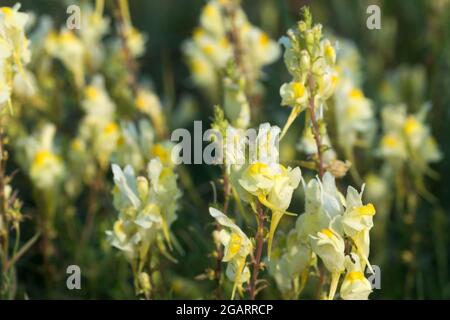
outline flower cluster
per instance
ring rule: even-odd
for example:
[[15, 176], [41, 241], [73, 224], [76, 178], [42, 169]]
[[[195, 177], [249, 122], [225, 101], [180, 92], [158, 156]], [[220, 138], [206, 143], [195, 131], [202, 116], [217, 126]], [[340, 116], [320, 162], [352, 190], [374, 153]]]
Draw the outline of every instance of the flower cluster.
[[[301, 13], [301, 20], [277, 43], [267, 35], [285, 32], [279, 30], [291, 12], [279, 9], [275, 0], [248, 7], [257, 10], [247, 17], [239, 0], [207, 0], [191, 37], [180, 44], [194, 83], [207, 97], [195, 95], [195, 89], [177, 77], [183, 61], [173, 60], [168, 68], [148, 65], [161, 55], [145, 55], [147, 36], [135, 28], [127, 0], [71, 0], [81, 9], [80, 28], [57, 24], [57, 19], [20, 12], [20, 5], [0, 8], [0, 298], [15, 298], [22, 292], [52, 297], [67, 293], [52, 284], [60, 279], [64, 257], [73, 256], [89, 281], [89, 295], [93, 297], [128, 298], [134, 286], [136, 297], [150, 299], [185, 298], [273, 298], [368, 299], [379, 280], [379, 269], [384, 276], [405, 285], [405, 297], [414, 297], [412, 292], [446, 294], [438, 280], [446, 272], [444, 260], [430, 254], [445, 252], [445, 203], [428, 191], [427, 179], [439, 177], [432, 167], [442, 158], [446, 146], [438, 147], [439, 128], [426, 121], [431, 112], [435, 120], [445, 113], [445, 91], [437, 100], [434, 94], [446, 85], [445, 53], [436, 55], [445, 38], [438, 21], [445, 18], [444, 5], [434, 6], [430, 12], [439, 11], [429, 23], [427, 65], [393, 67], [406, 51], [395, 52], [395, 21], [388, 14], [375, 39], [342, 39], [315, 23], [307, 7]], [[208, 119], [210, 109], [195, 107], [216, 104], [210, 130], [204, 131], [200, 120]], [[266, 67], [279, 58], [283, 46], [285, 71]], [[435, 268], [440, 272], [423, 287], [421, 274]], [[399, 292], [389, 281], [383, 283], [383, 298]], [[49, 293], [26, 283], [27, 278], [49, 284]], [[151, 38], [174, 42], [156, 27]], [[29, 265], [16, 262], [30, 250], [34, 256]], [[132, 3], [134, 8], [158, 9], [159, 4]], [[249, 18], [259, 15], [266, 32], [251, 23]], [[434, 97], [434, 110], [426, 101], [427, 96]], [[431, 229], [435, 235], [432, 242], [425, 235]], [[313, 9], [326, 16], [320, 3]], [[358, 52], [357, 45], [367, 49], [369, 43], [371, 50]], [[191, 16], [176, 25], [192, 22]], [[158, 69], [156, 79], [148, 75]]]
[[103, 6], [102, 1], [98, 1], [95, 10], [85, 2], [82, 7], [83, 12], [80, 30], [77, 32], [63, 28], [59, 31], [51, 30], [46, 36], [44, 40], [44, 49], [50, 56], [61, 61], [68, 70], [72, 73], [76, 84], [80, 89], [85, 83], [86, 69], [93, 70], [97, 70], [105, 56], [102, 40], [109, 31], [109, 19], [103, 16]]
[[[292, 214], [287, 211], [292, 199], [294, 191], [302, 180], [300, 167], [286, 167], [279, 163], [279, 154], [278, 147], [280, 128], [266, 123], [260, 124], [257, 134], [251, 135], [252, 129], [245, 130], [231, 126], [225, 118], [222, 110], [216, 106], [215, 120], [211, 127], [220, 132], [226, 138], [218, 142], [220, 149], [225, 157], [225, 168], [224, 172], [225, 178], [229, 180], [231, 191], [238, 203], [242, 202], [249, 204], [258, 220], [259, 236], [255, 237], [256, 245], [262, 250], [263, 240], [261, 233], [264, 227], [261, 220], [266, 210], [271, 211], [270, 228], [267, 236], [268, 242], [268, 256], [270, 260], [273, 239], [281, 218], [286, 214]], [[213, 208], [210, 208], [211, 215], [222, 225], [232, 230], [231, 236], [222, 236], [224, 230], [220, 231], [220, 243], [225, 246], [225, 254], [222, 261], [230, 262], [227, 252], [234, 248], [234, 252], [239, 252], [231, 261], [229, 268], [233, 268], [233, 273], [227, 272], [229, 278], [235, 282], [232, 298], [237, 288], [242, 295], [242, 285], [250, 278], [250, 271], [245, 266], [246, 256], [253, 253], [252, 244], [243, 231], [237, 226], [224, 214]], [[261, 263], [253, 261], [253, 265]]]
[[323, 38], [322, 25], [319, 24], [313, 25], [311, 16], [308, 9], [304, 9], [304, 19], [298, 23], [297, 28], [289, 30], [286, 36], [282, 37], [280, 41], [285, 48], [284, 61], [288, 71], [292, 77], [291, 81], [282, 85], [280, 89], [280, 93], [282, 100], [281, 104], [292, 108], [291, 114], [283, 130], [282, 137], [291, 124], [302, 111], [309, 107], [314, 108], [313, 112], [317, 113], [318, 119], [323, 117], [323, 111], [325, 102], [334, 92], [338, 78], [338, 76], [335, 65], [336, 61], [336, 53], [334, 48], [329, 40]]
[[139, 111], [149, 116], [151, 119], [154, 127], [159, 136], [164, 136], [166, 132], [166, 120], [164, 114], [162, 110], [162, 105], [160, 100], [158, 96], [153, 92], [149, 89], [145, 88], [140, 88], [137, 93], [135, 101], [135, 105]]
[[244, 129], [248, 127], [250, 123], [250, 105], [245, 90], [246, 81], [237, 71], [233, 66], [229, 67], [227, 76], [223, 80], [223, 92], [224, 90], [223, 106], [225, 113], [231, 124], [237, 128], [241, 128]]
[[20, 151], [19, 162], [29, 175], [33, 183], [38, 189], [43, 190], [53, 189], [58, 186], [64, 177], [65, 173], [65, 168], [62, 160], [55, 147], [54, 139], [56, 131], [56, 127], [52, 124], [48, 123], [32, 136], [21, 139], [17, 141], [17, 146]]
[[0, 7], [0, 109], [7, 103], [11, 107], [11, 96], [13, 89], [13, 84], [17, 75], [25, 73], [24, 66], [31, 60], [31, 53], [29, 47], [29, 41], [25, 34], [26, 25], [29, 18], [27, 14], [19, 11], [21, 5], [17, 4], [13, 8], [5, 7]]
[[231, 299], [233, 300], [237, 289], [241, 295], [243, 290], [243, 285], [250, 280], [250, 271], [246, 263], [247, 257], [253, 252], [253, 246], [251, 241], [241, 229], [229, 218], [217, 209], [211, 207], [209, 210], [211, 215], [219, 224], [228, 229], [223, 229], [219, 232], [218, 237], [221, 244], [225, 247], [222, 262], [228, 262], [228, 266], [226, 272], [227, 277], [234, 282], [234, 285]]
[[115, 247], [122, 251], [132, 264], [139, 262], [136, 277], [142, 273], [151, 253], [152, 246], [156, 241], [158, 247], [163, 246], [163, 238], [171, 247], [170, 227], [177, 217], [176, 212], [178, 205], [177, 200], [182, 196], [177, 184], [177, 175], [172, 168], [162, 164], [160, 158], [154, 158], [148, 164], [147, 171], [148, 177], [136, 176], [132, 167], [127, 165], [123, 171], [116, 163], [112, 165], [115, 187], [113, 193], [115, 207], [119, 213], [119, 217], [115, 222], [112, 230], [107, 231], [108, 241]]
[[[276, 126], [272, 126], [268, 123], [264, 123], [259, 126], [258, 135], [253, 139], [244, 135], [244, 131], [227, 126], [227, 135], [234, 135], [225, 139], [227, 143], [222, 146], [224, 153], [231, 164], [228, 165], [232, 186], [242, 200], [250, 204], [255, 209], [258, 203], [271, 210], [272, 214], [268, 242], [268, 254], [270, 258], [272, 242], [276, 229], [283, 215], [286, 214], [291, 201], [294, 190], [297, 188], [301, 180], [301, 171], [299, 167], [292, 168], [286, 167], [279, 163], [278, 150], [278, 139], [280, 132], [280, 128]], [[246, 151], [248, 147], [249, 152], [247, 157]]]
[[422, 172], [426, 172], [429, 164], [440, 160], [442, 156], [432, 135], [429, 128], [424, 122], [429, 107], [426, 105], [416, 114], [406, 114], [406, 105], [392, 105], [384, 107], [382, 114], [384, 133], [381, 139], [379, 149], [379, 155], [388, 160], [398, 164], [405, 163], [409, 163], [412, 167], [420, 169]]
[[322, 180], [312, 179], [305, 187], [305, 213], [298, 218], [295, 229], [289, 234], [286, 247], [282, 250], [277, 249], [275, 257], [271, 264], [271, 271], [274, 275], [281, 289], [286, 291], [292, 289], [291, 284], [286, 283], [287, 279], [297, 279], [303, 276], [307, 276], [309, 267], [317, 264], [316, 256], [321, 260], [326, 269], [330, 272], [331, 276], [330, 292], [328, 298], [333, 299], [339, 283], [340, 275], [345, 274], [340, 288], [340, 296], [344, 299], [366, 299], [371, 291], [371, 286], [364, 274], [366, 267], [371, 268], [369, 262], [370, 240], [369, 233], [373, 225], [374, 207], [371, 203], [364, 205], [362, 201], [362, 190], [360, 193], [352, 187], [348, 187], [346, 197], [337, 190], [334, 177], [327, 171]]
[[[121, 125], [120, 136], [117, 142], [117, 147], [111, 156], [111, 162], [123, 165], [129, 164], [134, 168], [138, 170], [144, 169], [145, 165], [150, 159], [154, 150], [158, 150], [158, 145], [154, 146], [155, 136], [153, 127], [149, 121], [145, 119], [141, 119], [137, 124], [130, 122], [122, 122]], [[166, 156], [161, 151], [160, 153], [166, 161]]]
[[106, 90], [102, 76], [95, 76], [90, 85], [85, 87], [84, 92], [84, 98], [81, 104], [85, 114], [80, 124], [77, 140], [86, 145], [89, 150], [93, 150], [94, 160], [96, 158], [102, 168], [106, 167], [109, 163], [110, 156], [115, 149], [117, 145], [120, 134], [119, 126], [115, 120], [115, 116], [116, 106], [109, 96]]
[[242, 170], [238, 180], [241, 192], [241, 198], [246, 200], [252, 204], [258, 202], [267, 208], [272, 212], [268, 241], [268, 256], [270, 260], [271, 247], [274, 235], [277, 227], [284, 214], [288, 213], [287, 210], [290, 204], [294, 190], [297, 188], [301, 180], [301, 171], [299, 167], [293, 168], [287, 168], [280, 164], [276, 163], [269, 164], [264, 162], [257, 162], [249, 165]]
[[61, 61], [70, 72], [71, 72], [78, 87], [84, 86], [85, 69], [84, 58], [86, 49], [83, 45], [82, 41], [72, 30], [63, 29], [59, 32], [53, 31], [49, 33], [45, 41], [45, 49], [49, 55]]
[[112, 168], [116, 187], [113, 192], [114, 198], [114, 204], [119, 213], [119, 219], [115, 222], [113, 231], [108, 232], [111, 244], [116, 247], [125, 252], [129, 258], [137, 257], [141, 251], [136, 250], [142, 246], [146, 247], [154, 240], [158, 233], [163, 234], [167, 242], [170, 243], [170, 226], [176, 219], [177, 199], [182, 195], [177, 186], [177, 175], [173, 172], [173, 168], [164, 166], [158, 158], [149, 161], [147, 171], [148, 177], [140, 176], [136, 177], [134, 171], [131, 166], [128, 166], [122, 171], [119, 166], [113, 164]]
[[368, 147], [375, 128], [373, 107], [371, 100], [366, 97], [361, 88], [362, 87], [360, 73], [360, 58], [357, 50], [352, 43], [344, 40], [340, 40], [336, 67], [339, 75], [334, 96], [333, 101], [337, 138], [339, 145], [345, 152], [346, 157], [353, 160], [353, 148], [357, 146], [362, 147]]
[[[276, 42], [270, 39], [266, 33], [251, 24], [243, 10], [232, 0], [221, 1], [217, 0], [211, 0], [204, 6], [200, 18], [200, 26], [194, 30], [192, 38], [186, 41], [183, 46], [193, 78], [195, 83], [206, 90], [217, 92], [220, 81], [219, 71], [224, 68], [229, 60], [234, 57], [234, 52], [238, 49], [241, 61], [245, 68], [246, 77], [250, 79], [258, 79], [261, 75], [260, 69], [264, 66], [272, 63], [279, 57], [280, 49]], [[236, 45], [240, 48], [232, 48]]]

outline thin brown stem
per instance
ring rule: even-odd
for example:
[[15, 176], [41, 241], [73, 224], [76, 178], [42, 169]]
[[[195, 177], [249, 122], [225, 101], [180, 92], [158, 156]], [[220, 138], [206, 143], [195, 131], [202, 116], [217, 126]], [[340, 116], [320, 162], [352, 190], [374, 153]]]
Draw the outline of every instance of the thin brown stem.
[[245, 58], [246, 54], [245, 49], [242, 43], [239, 27], [236, 22], [237, 8], [237, 4], [231, 4], [226, 7], [225, 12], [230, 21], [230, 29], [227, 33], [227, 37], [232, 46], [233, 52], [234, 60], [238, 69], [245, 80], [245, 93], [247, 100], [249, 104], [253, 119], [257, 117], [259, 113], [258, 110], [260, 106], [260, 97], [259, 97], [253, 93], [252, 87], [256, 77], [252, 72], [248, 65], [248, 62]]
[[245, 54], [240, 37], [238, 28], [236, 24], [236, 5], [231, 4], [225, 9], [226, 13], [230, 20], [230, 29], [228, 33], [228, 39], [231, 43], [233, 48], [233, 53], [235, 61], [237, 66], [240, 70], [242, 74], [247, 78], [248, 74], [244, 59], [244, 54]]
[[249, 285], [249, 289], [250, 299], [254, 300], [257, 292], [256, 288], [258, 277], [259, 272], [261, 268], [261, 262], [262, 252], [264, 240], [264, 212], [262, 206], [258, 202], [257, 215], [257, 232], [255, 238], [256, 245], [255, 254], [253, 258], [253, 270], [251, 280]]
[[[411, 190], [413, 192], [408, 193], [409, 195], [406, 200], [407, 210], [405, 220], [406, 227], [409, 231], [410, 236], [409, 243], [410, 241], [409, 250], [411, 254], [410, 261], [408, 261], [408, 269], [406, 274], [405, 283], [405, 299], [412, 299], [412, 290], [414, 286], [416, 275], [419, 270], [420, 265], [418, 264], [417, 259], [421, 235], [416, 225], [417, 211], [417, 202], [418, 196]], [[421, 298], [417, 297], [419, 299]]]
[[[312, 126], [312, 130], [317, 149], [317, 167], [320, 179], [322, 178], [325, 172], [322, 149], [322, 145], [319, 126], [317, 120], [315, 109], [315, 104], [313, 92], [314, 88], [314, 79], [310, 73], [308, 79], [309, 100], [308, 104], [308, 108], [310, 112], [310, 118]], [[322, 265], [319, 264], [318, 270], [319, 274], [319, 279], [318, 284], [316, 290], [316, 295], [320, 297], [321, 292], [323, 284], [325, 280], [324, 277], [324, 271]]]
[[87, 214], [86, 221], [82, 233], [80, 243], [80, 247], [79, 245], [80, 250], [79, 254], [82, 254], [84, 247], [89, 240], [91, 236], [93, 229], [95, 218], [99, 208], [98, 203], [99, 203], [98, 199], [102, 192], [103, 186], [103, 171], [99, 166], [96, 178], [95, 178], [90, 187], [88, 203]]
[[224, 187], [223, 185], [224, 191], [224, 203], [223, 212], [226, 216], [227, 215], [229, 204], [230, 194], [231, 190], [231, 186], [229, 182], [229, 178], [225, 168], [224, 167], [223, 173], [223, 177]]
[[[6, 183], [5, 165], [6, 161], [6, 153], [4, 149], [3, 138], [4, 140], [3, 129], [4, 128], [0, 128], [0, 214], [5, 222], [9, 220], [6, 219], [6, 205], [7, 205], [4, 192]], [[0, 237], [0, 243], [3, 248], [1, 249], [2, 257], [2, 265], [5, 266], [8, 262], [9, 232], [9, 228], [7, 225], [4, 229], [0, 231], [3, 231], [3, 237]]]
[[125, 21], [125, 17], [123, 17], [120, 7], [120, 0], [117, 0], [116, 5], [114, 9], [114, 15], [116, 20], [118, 33], [121, 42], [124, 59], [128, 72], [128, 78], [127, 80], [135, 96], [138, 90], [137, 75], [138, 65], [133, 57], [129, 47], [127, 43], [127, 37], [126, 32], [130, 31], [126, 29], [132, 27]]
[[318, 170], [320, 178], [322, 178], [325, 172], [324, 164], [323, 159], [322, 145], [321, 140], [320, 131], [315, 111], [315, 106], [314, 95], [310, 94], [313, 92], [314, 84], [314, 80], [311, 73], [308, 78], [308, 84], [310, 95], [309, 99], [308, 108], [310, 112], [310, 119], [312, 124], [312, 128], [313, 134], [317, 149], [317, 160]]
[[[219, 244], [216, 248], [217, 253], [216, 262], [216, 267], [214, 271], [215, 277], [217, 284], [217, 289], [216, 294], [219, 299], [221, 298], [221, 292], [220, 287], [221, 283], [222, 261], [224, 253], [221, 245]], [[224, 199], [223, 214], [227, 215], [229, 203], [231, 188], [225, 166], [224, 165], [223, 172], [223, 185]], [[217, 223], [216, 228], [217, 231], [220, 232], [222, 228], [220, 224]]]

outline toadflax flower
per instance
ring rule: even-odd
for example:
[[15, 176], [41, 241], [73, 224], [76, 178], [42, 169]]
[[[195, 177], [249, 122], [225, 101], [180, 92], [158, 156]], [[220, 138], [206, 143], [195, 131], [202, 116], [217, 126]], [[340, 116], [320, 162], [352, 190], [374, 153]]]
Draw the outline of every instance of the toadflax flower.
[[287, 69], [292, 76], [292, 80], [282, 85], [280, 89], [280, 93], [282, 100], [281, 105], [291, 107], [291, 113], [280, 136], [283, 137], [294, 121], [302, 111], [309, 107], [313, 108], [315, 113], [321, 118], [323, 114], [324, 105], [326, 101], [333, 93], [337, 83], [338, 75], [335, 65], [336, 61], [336, 53], [334, 47], [329, 40], [324, 38], [322, 32], [322, 26], [319, 24], [313, 25], [311, 14], [306, 8], [303, 13], [303, 20], [298, 23], [297, 28], [289, 30], [287, 36], [281, 37], [280, 42], [285, 47], [284, 60]]
[[[273, 63], [280, 55], [280, 46], [264, 32], [250, 23], [244, 12], [239, 6], [235, 8], [232, 21], [227, 13], [231, 6], [237, 6], [231, 1], [210, 0], [203, 8], [199, 20], [199, 25], [194, 31], [192, 37], [183, 43], [183, 50], [192, 74], [192, 80], [214, 98], [218, 93], [218, 85], [221, 81], [220, 73], [226, 66], [229, 60], [234, 57], [233, 46], [229, 38], [232, 27], [236, 32], [236, 36], [242, 51], [240, 59], [245, 68], [245, 77], [251, 81], [257, 81], [262, 75], [261, 69], [266, 65]], [[253, 90], [258, 90], [260, 86], [251, 86]]]
[[385, 107], [382, 112], [384, 134], [381, 139], [378, 151], [378, 155], [392, 162], [400, 163], [410, 163], [412, 167], [417, 168], [422, 172], [429, 172], [428, 165], [438, 161], [443, 157], [435, 140], [431, 134], [430, 129], [424, 122], [429, 106], [425, 104], [417, 114], [407, 114], [406, 105], [401, 104], [399, 105], [390, 105]]
[[20, 4], [16, 4], [13, 8], [7, 7], [0, 7], [0, 39], [2, 49], [2, 53], [0, 53], [0, 58], [8, 58], [10, 55], [13, 59], [13, 62], [21, 72], [22, 71], [23, 65], [28, 63], [31, 57], [31, 53], [29, 49], [29, 41], [25, 35], [25, 27], [29, 18], [27, 13], [19, 12]]
[[242, 285], [250, 280], [250, 272], [246, 264], [247, 256], [252, 252], [253, 248], [251, 241], [239, 227], [230, 219], [217, 209], [210, 207], [209, 210], [210, 214], [219, 224], [228, 230], [222, 229], [219, 236], [222, 243], [225, 247], [223, 261], [228, 263], [226, 274], [229, 279], [234, 282], [233, 290], [231, 299], [234, 299], [236, 289], [242, 294]]
[[36, 187], [42, 190], [50, 189], [58, 186], [58, 183], [62, 181], [65, 171], [63, 162], [60, 156], [55, 152], [54, 139], [56, 131], [56, 127], [52, 124], [46, 124], [39, 132], [32, 136], [20, 139], [17, 143], [19, 148], [24, 155], [19, 157], [19, 163], [25, 168]]
[[142, 170], [152, 155], [151, 151], [153, 148], [155, 132], [148, 119], [140, 119], [137, 124], [137, 125], [132, 122], [122, 122], [120, 136], [118, 141], [116, 150], [113, 153], [111, 157], [113, 163], [117, 163], [123, 165], [129, 164], [137, 170]]
[[165, 238], [170, 247], [170, 226], [176, 220], [177, 200], [182, 195], [177, 186], [177, 177], [172, 168], [163, 166], [159, 159], [153, 159], [149, 162], [147, 170], [148, 177], [140, 176], [136, 177], [132, 166], [126, 166], [123, 171], [116, 163], [112, 165], [115, 187], [113, 192], [114, 200], [114, 205], [119, 212], [119, 219], [115, 222], [112, 230], [107, 231], [107, 236], [111, 245], [123, 251], [129, 259], [138, 258], [145, 261], [150, 245], [161, 235]]
[[226, 77], [223, 79], [224, 93], [224, 110], [227, 117], [230, 121], [233, 126], [244, 129], [247, 128], [250, 122], [250, 106], [247, 99], [245, 92], [245, 82], [243, 78], [239, 79], [233, 79], [230, 77]]
[[340, 295], [342, 299], [347, 300], [367, 300], [369, 295], [372, 291], [370, 282], [366, 279], [361, 267], [361, 266], [358, 254], [351, 253], [350, 256], [346, 256], [345, 259], [346, 273], [343, 280], [340, 290]]
[[303, 83], [301, 82], [292, 81], [288, 83], [283, 84], [280, 89], [280, 94], [282, 98], [281, 104], [284, 106], [302, 106], [306, 107], [306, 103], [308, 100], [308, 92]]
[[337, 138], [337, 142], [345, 153], [345, 157], [352, 162], [354, 162], [353, 149], [356, 147], [369, 147], [376, 125], [371, 100], [367, 98], [362, 89], [361, 64], [361, 57], [355, 45], [349, 40], [338, 38], [339, 46], [339, 50], [336, 61], [336, 67], [338, 74], [338, 79], [333, 97], [333, 104]]
[[288, 297], [287, 294], [294, 289], [301, 290], [304, 285], [307, 276], [309, 272], [308, 267], [314, 262], [312, 251], [310, 247], [305, 245], [299, 238], [299, 233], [295, 228], [288, 233], [284, 240], [282, 236], [278, 238], [277, 242], [274, 246], [269, 264], [269, 271], [274, 277], [278, 287], [282, 293]]
[[165, 132], [166, 122], [164, 114], [162, 108], [161, 102], [158, 96], [153, 92], [147, 89], [140, 88], [137, 93], [135, 104], [138, 110], [148, 115], [151, 119], [154, 127], [156, 131], [160, 136], [164, 136]]
[[72, 30], [63, 29], [59, 32], [50, 32], [45, 40], [45, 48], [49, 55], [61, 61], [67, 69], [71, 72], [78, 87], [82, 87], [84, 84], [84, 78], [85, 72], [84, 59], [86, 51], [82, 41]]
[[104, 5], [104, 1], [96, 1], [95, 9], [89, 3], [83, 3], [81, 9], [83, 13], [82, 16], [81, 27], [79, 30], [80, 37], [85, 48], [87, 48], [86, 52], [87, 64], [95, 69], [97, 69], [101, 64], [105, 56], [105, 49], [102, 43], [102, 39], [110, 30], [109, 24], [110, 24], [109, 18], [103, 15]]
[[[19, 75], [25, 78], [25, 71], [24, 66], [30, 62], [31, 54], [29, 47], [29, 41], [25, 34], [25, 28], [29, 18], [28, 14], [19, 11], [21, 4], [17, 4], [13, 7], [0, 7], [0, 108], [7, 104], [11, 107], [11, 98], [15, 78]], [[27, 83], [28, 90], [31, 91], [33, 90], [30, 83]]]
[[331, 279], [329, 299], [333, 299], [338, 283], [340, 275], [344, 271], [345, 247], [344, 241], [341, 235], [330, 227], [321, 230], [315, 235], [310, 235], [312, 248], [315, 253], [320, 257], [328, 271], [331, 273]]
[[367, 265], [371, 269], [368, 259], [370, 247], [369, 231], [373, 226], [373, 217], [376, 212], [374, 206], [370, 203], [366, 205], [362, 205], [362, 195], [364, 190], [364, 186], [359, 194], [353, 187], [349, 186], [347, 190], [346, 205], [346, 210], [343, 215], [342, 224], [345, 234], [349, 236], [353, 241], [359, 254], [364, 262], [363, 266]]
[[[344, 278], [345, 287], [340, 286], [345, 298], [352, 296], [351, 291], [356, 290], [361, 293], [360, 299], [367, 293], [366, 299], [370, 291], [366, 292], [367, 282], [356, 273], [349, 274], [353, 271], [359, 271], [363, 273], [366, 267], [372, 270], [368, 260], [369, 256], [370, 239], [369, 232], [373, 225], [373, 217], [375, 213], [375, 207], [370, 203], [364, 205], [361, 199], [364, 188], [359, 193], [353, 187], [349, 186], [345, 197], [337, 188], [335, 179], [331, 173], [326, 172], [322, 179], [317, 178], [310, 180], [305, 186], [305, 213], [298, 217], [295, 230], [289, 234], [289, 246], [297, 249], [284, 249], [276, 256], [276, 260], [272, 266], [274, 275], [287, 271], [286, 267], [297, 268], [293, 275], [298, 276], [304, 272], [308, 272], [308, 267], [314, 263], [312, 252], [322, 261], [326, 269], [331, 275], [331, 281], [328, 299], [333, 299], [338, 288], [340, 276], [347, 270], [347, 274]], [[286, 283], [276, 280], [281, 285], [286, 287]], [[356, 265], [350, 265], [349, 261]], [[362, 282], [350, 282], [358, 280]], [[353, 286], [358, 286], [355, 290]], [[346, 254], [350, 251], [351, 255]]]
[[321, 230], [315, 235], [310, 235], [312, 241], [311, 241], [314, 252], [322, 259], [324, 263], [326, 268], [332, 273], [341, 273], [344, 269], [344, 252], [345, 246], [343, 238], [335, 231], [331, 228], [325, 228]]
[[116, 148], [120, 137], [120, 130], [119, 126], [115, 120], [115, 113], [116, 107], [114, 103], [107, 93], [102, 75], [96, 75], [89, 86], [84, 87], [84, 98], [81, 102], [85, 115], [81, 121], [78, 134], [80, 139], [84, 141], [91, 149], [92, 153], [102, 167], [105, 168], [109, 163], [110, 156]]
[[272, 214], [268, 243], [268, 256], [270, 256], [272, 241], [277, 227], [283, 215], [287, 213], [287, 210], [290, 204], [293, 192], [298, 186], [301, 180], [301, 171], [299, 167], [293, 169], [289, 167], [287, 168], [280, 164], [274, 163], [269, 164], [262, 162], [257, 162], [249, 165], [243, 172], [239, 180], [240, 186], [254, 198], [249, 201], [258, 201], [263, 205], [271, 210]]

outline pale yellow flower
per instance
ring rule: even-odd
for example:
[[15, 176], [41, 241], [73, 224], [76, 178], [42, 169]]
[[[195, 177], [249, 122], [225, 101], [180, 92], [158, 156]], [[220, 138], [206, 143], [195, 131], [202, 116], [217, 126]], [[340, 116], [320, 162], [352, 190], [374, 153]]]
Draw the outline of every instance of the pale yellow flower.
[[345, 244], [343, 238], [336, 232], [330, 228], [325, 228], [320, 231], [315, 235], [310, 235], [311, 243], [314, 252], [321, 258], [323, 262], [328, 271], [332, 273], [342, 273], [344, 270], [344, 254]]
[[358, 255], [351, 253], [351, 257], [346, 255], [345, 263], [347, 272], [342, 283], [340, 290], [340, 295], [342, 299], [347, 300], [367, 300], [372, 290], [370, 282], [366, 279], [362, 269], [361, 268]]
[[252, 252], [253, 248], [251, 241], [239, 227], [230, 219], [217, 209], [210, 207], [209, 211], [212, 217], [216, 219], [219, 224], [229, 229], [220, 231], [220, 239], [225, 248], [224, 253], [223, 262], [229, 262], [227, 270], [227, 275], [234, 283], [232, 298], [233, 300], [234, 298], [236, 290], [242, 291], [242, 286], [245, 282], [249, 281], [250, 273], [246, 264], [247, 256]]
[[297, 106], [302, 108], [306, 108], [306, 104], [308, 100], [308, 92], [303, 83], [294, 81], [292, 82], [283, 84], [280, 89], [280, 94], [282, 98], [281, 104], [285, 106], [289, 106], [293, 107]]
[[45, 47], [48, 53], [55, 58], [60, 60], [64, 65], [73, 75], [77, 86], [82, 87], [85, 81], [84, 77], [85, 73], [84, 57], [86, 48], [84, 46], [80, 38], [73, 32], [69, 30], [63, 29], [58, 33], [53, 31], [54, 32], [49, 33], [45, 41]]

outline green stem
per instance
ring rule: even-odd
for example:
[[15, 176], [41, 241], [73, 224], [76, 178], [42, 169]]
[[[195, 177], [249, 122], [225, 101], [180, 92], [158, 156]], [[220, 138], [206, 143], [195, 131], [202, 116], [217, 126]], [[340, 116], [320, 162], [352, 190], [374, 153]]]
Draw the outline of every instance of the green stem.
[[255, 238], [256, 245], [254, 258], [253, 265], [253, 270], [250, 285], [249, 284], [250, 299], [253, 300], [255, 299], [257, 291], [256, 288], [258, 277], [259, 272], [261, 268], [261, 262], [262, 252], [264, 240], [264, 212], [261, 204], [258, 203], [257, 214], [257, 232]]

